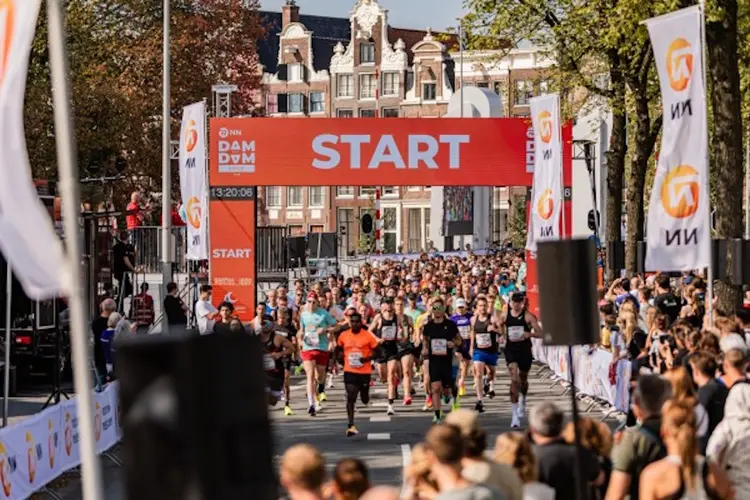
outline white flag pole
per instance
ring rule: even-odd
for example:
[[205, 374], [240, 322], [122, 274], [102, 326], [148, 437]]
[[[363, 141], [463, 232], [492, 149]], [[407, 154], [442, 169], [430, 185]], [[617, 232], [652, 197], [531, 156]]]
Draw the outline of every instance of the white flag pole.
[[79, 174], [77, 165], [73, 135], [74, 128], [70, 106], [70, 87], [64, 22], [61, 0], [47, 0], [49, 31], [48, 38], [52, 83], [56, 144], [63, 209], [69, 216], [64, 218], [67, 251], [66, 255], [71, 281], [68, 285], [69, 291], [68, 301], [70, 309], [70, 339], [72, 348], [74, 379], [80, 434], [80, 453], [82, 464], [83, 500], [102, 500], [102, 486], [100, 465], [95, 450], [94, 425], [91, 382], [88, 367], [88, 347], [86, 313], [86, 298], [82, 291], [81, 252], [81, 233], [79, 225], [80, 197], [78, 181]]

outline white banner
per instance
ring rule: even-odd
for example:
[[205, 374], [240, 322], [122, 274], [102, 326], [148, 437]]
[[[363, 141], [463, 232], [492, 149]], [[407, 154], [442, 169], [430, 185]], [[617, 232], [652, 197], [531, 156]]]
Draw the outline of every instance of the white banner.
[[208, 259], [207, 243], [208, 245], [207, 216], [208, 203], [206, 177], [206, 154], [205, 105], [202, 101], [185, 107], [183, 113], [183, 117], [180, 136], [180, 150], [179, 157], [181, 194], [182, 202], [185, 206], [187, 218], [187, 259], [192, 260], [203, 260]]
[[709, 183], [707, 152], [707, 112], [704, 79], [702, 36], [703, 15], [699, 7], [695, 6], [646, 21], [653, 47], [655, 60], [659, 76], [663, 106], [663, 134], [656, 173], [648, 210], [647, 251], [645, 266], [647, 271], [683, 271], [710, 266]]
[[35, 31], [41, 0], [0, 0], [0, 249], [11, 264], [14, 273], [29, 297], [40, 299], [49, 298], [65, 292], [71, 285], [64, 261], [62, 244], [55, 231], [52, 219], [38, 198], [33, 182], [26, 147], [23, 118], [24, 98], [29, 55]]
[[560, 220], [562, 209], [562, 154], [559, 94], [547, 94], [530, 100], [530, 109], [534, 131], [535, 161], [527, 243], [526, 249], [535, 253], [537, 241], [560, 239]]

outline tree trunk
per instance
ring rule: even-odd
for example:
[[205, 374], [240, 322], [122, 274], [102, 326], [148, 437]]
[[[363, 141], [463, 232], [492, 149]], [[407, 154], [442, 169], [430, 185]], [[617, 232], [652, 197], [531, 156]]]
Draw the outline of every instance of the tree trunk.
[[[624, 83], [616, 81], [614, 71], [612, 77], [613, 88], [618, 96], [622, 96], [622, 100], [613, 103], [612, 128], [609, 147], [606, 155], [607, 175], [606, 184], [607, 184], [605, 217], [606, 243], [621, 241], [622, 202], [623, 192], [623, 182], [625, 167], [625, 156], [627, 147], [626, 116], [624, 105]], [[611, 256], [607, 253], [606, 280], [611, 282], [614, 276], [610, 262]]]
[[654, 149], [654, 144], [661, 126], [661, 117], [655, 119], [653, 125], [649, 112], [649, 103], [645, 81], [635, 92], [636, 122], [636, 135], [627, 190], [627, 230], [625, 246], [626, 272], [630, 275], [637, 273], [637, 243], [644, 240], [644, 195], [646, 176], [649, 160]]
[[[716, 0], [715, 5], [721, 9], [723, 15], [719, 21], [707, 23], [706, 32], [708, 51], [708, 66], [711, 83], [710, 97], [714, 114], [712, 148], [717, 182], [715, 187], [716, 199], [722, 201], [716, 204], [716, 231], [718, 239], [742, 238], [743, 225], [742, 202], [743, 176], [743, 164], [741, 99], [738, 64], [737, 34], [737, 20], [738, 6], [736, 0]], [[719, 299], [719, 308], [730, 314], [741, 306], [742, 296], [741, 287], [732, 285], [728, 278], [715, 281], [715, 292]], [[728, 253], [726, 262], [729, 275], [734, 259], [742, 257]]]

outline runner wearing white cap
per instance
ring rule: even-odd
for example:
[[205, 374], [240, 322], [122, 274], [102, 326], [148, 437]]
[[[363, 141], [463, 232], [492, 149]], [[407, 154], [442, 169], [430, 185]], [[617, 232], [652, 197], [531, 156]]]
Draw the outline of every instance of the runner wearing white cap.
[[458, 387], [458, 393], [460, 397], [466, 395], [465, 382], [467, 373], [471, 364], [470, 345], [471, 313], [468, 309], [467, 301], [460, 296], [455, 302], [455, 313], [449, 318], [457, 325], [462, 341], [462, 345], [455, 351], [459, 361], [459, 374], [457, 383]]

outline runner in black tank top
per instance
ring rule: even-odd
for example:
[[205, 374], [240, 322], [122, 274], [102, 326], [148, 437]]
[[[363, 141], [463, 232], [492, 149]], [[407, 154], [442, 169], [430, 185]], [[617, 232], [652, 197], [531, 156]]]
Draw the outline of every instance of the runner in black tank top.
[[264, 327], [267, 323], [270, 328], [262, 328], [259, 337], [262, 346], [263, 358], [262, 356], [263, 368], [268, 378], [268, 395], [269, 403], [272, 407], [277, 403], [281, 396], [284, 380], [284, 368], [283, 357], [293, 354], [293, 347], [290, 341], [280, 335], [277, 335], [272, 329], [271, 317], [267, 315], [264, 319]]
[[[399, 340], [403, 338], [404, 334], [404, 329], [399, 326], [399, 323], [394, 313], [393, 301], [390, 299], [386, 299], [381, 302], [381, 314], [375, 319], [372, 330], [375, 335], [383, 340], [380, 346], [381, 351], [379, 369], [382, 370], [384, 365], [386, 372], [386, 381], [388, 389], [388, 400], [387, 415], [393, 415], [395, 412], [393, 406], [396, 396], [396, 391], [398, 380], [399, 352], [398, 348]], [[381, 379], [383, 375], [381, 370]]]
[[[498, 356], [498, 326], [493, 317], [488, 311], [488, 302], [485, 297], [481, 297], [476, 300], [477, 313], [471, 321], [470, 353], [472, 358], [474, 379], [477, 401], [474, 409], [480, 413], [484, 412], [483, 397], [485, 392], [490, 398], [494, 398], [494, 380]], [[487, 384], [482, 382], [486, 376]]]
[[404, 406], [408, 406], [412, 404], [412, 397], [415, 391], [411, 384], [414, 372], [414, 356], [415, 346], [413, 340], [413, 326], [411, 318], [405, 314], [405, 301], [403, 297], [397, 297], [394, 301], [395, 316], [399, 324], [400, 330], [402, 333], [398, 343], [398, 352], [400, 367], [400, 377], [403, 381], [404, 397], [403, 402]]
[[519, 292], [513, 292], [510, 303], [503, 314], [503, 325], [506, 337], [505, 357], [511, 379], [510, 395], [512, 406], [511, 428], [520, 427], [521, 419], [525, 417], [525, 402], [528, 389], [528, 375], [533, 359], [531, 337], [541, 337], [541, 330], [535, 316], [526, 310], [526, 302], [524, 294]]

